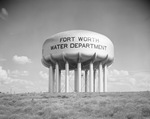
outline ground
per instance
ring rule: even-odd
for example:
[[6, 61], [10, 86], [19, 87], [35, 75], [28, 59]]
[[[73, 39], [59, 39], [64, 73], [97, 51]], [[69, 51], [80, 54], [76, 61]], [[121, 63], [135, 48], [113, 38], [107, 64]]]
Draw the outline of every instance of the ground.
[[121, 93], [123, 92], [109, 93], [59, 93], [55, 94], [43, 93], [35, 93], [13, 94], [6, 94], [0, 93], [0, 119], [150, 119], [150, 91], [145, 91], [147, 92], [127, 92]]

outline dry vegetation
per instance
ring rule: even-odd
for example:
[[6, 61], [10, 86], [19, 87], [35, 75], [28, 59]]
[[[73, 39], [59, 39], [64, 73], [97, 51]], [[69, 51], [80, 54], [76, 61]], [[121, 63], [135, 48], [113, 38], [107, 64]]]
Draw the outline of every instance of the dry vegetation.
[[42, 93], [36, 94], [38, 93], [20, 94], [0, 94], [0, 119], [150, 119], [150, 92], [146, 91], [148, 92], [144, 92], [118, 93], [71, 93], [65, 94], [67, 93], [57, 94]]

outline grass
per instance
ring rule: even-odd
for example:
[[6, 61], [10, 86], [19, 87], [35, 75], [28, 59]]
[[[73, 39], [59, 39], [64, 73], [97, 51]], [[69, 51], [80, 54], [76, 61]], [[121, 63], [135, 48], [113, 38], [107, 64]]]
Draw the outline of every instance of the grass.
[[117, 93], [60, 93], [58, 94], [40, 93], [17, 94], [0, 94], [0, 119], [150, 119], [150, 93], [148, 90], [147, 92], [143, 92]]

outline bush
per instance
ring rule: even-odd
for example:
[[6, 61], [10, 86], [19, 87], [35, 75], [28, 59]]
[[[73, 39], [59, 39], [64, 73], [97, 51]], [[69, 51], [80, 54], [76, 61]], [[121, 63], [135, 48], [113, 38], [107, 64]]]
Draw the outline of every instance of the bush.
[[141, 111], [143, 112], [141, 112], [143, 116], [144, 117], [150, 117], [150, 107], [143, 107]]
[[113, 115], [113, 118], [115, 119], [127, 119], [126, 116], [125, 112], [120, 111], [116, 113]]
[[[0, 114], [4, 115], [3, 114], [5, 115], [9, 115], [12, 109], [12, 108], [4, 105], [0, 105]], [[1, 119], [1, 118], [0, 117], [0, 119]]]
[[0, 119], [8, 119], [8, 116], [4, 115], [0, 115]]
[[93, 107], [89, 105], [85, 105], [87, 106], [83, 106], [81, 109], [81, 111], [83, 111], [89, 114], [90, 113], [93, 111]]
[[52, 110], [50, 107], [46, 107], [46, 108], [38, 112], [38, 115], [43, 117], [44, 119], [48, 119], [48, 117], [50, 117]]
[[17, 114], [12, 114], [11, 117], [10, 115], [8, 119], [22, 119], [22, 116]]
[[63, 119], [72, 118], [70, 117], [75, 115], [74, 114], [73, 110], [56, 110], [58, 111], [53, 111], [51, 114], [51, 119]]
[[24, 113], [28, 114], [32, 114], [33, 112], [33, 110], [31, 106], [26, 106], [28, 107], [25, 107], [23, 111], [24, 111]]
[[136, 106], [139, 113], [144, 117], [150, 117], [150, 105], [148, 104], [140, 104]]
[[126, 116], [127, 119], [144, 119], [141, 117], [143, 116], [139, 114], [141, 113], [135, 112], [129, 112], [131, 113], [127, 113]]
[[73, 93], [65, 94], [54, 94], [52, 95], [48, 93], [44, 93], [39, 95], [34, 93], [29, 93], [31, 94], [5, 95], [1, 96], [0, 101], [0, 119], [94, 119], [92, 118], [99, 119], [97, 118], [106, 119], [146, 119], [150, 118], [150, 105], [149, 101], [150, 93], [147, 93], [147, 95], [143, 94], [139, 95], [139, 93], [122, 93], [121, 95], [116, 93], [106, 93], [102, 95], [98, 95], [98, 93], [86, 93], [86, 95], [83, 93], [75, 94], [77, 93], [71, 94]]

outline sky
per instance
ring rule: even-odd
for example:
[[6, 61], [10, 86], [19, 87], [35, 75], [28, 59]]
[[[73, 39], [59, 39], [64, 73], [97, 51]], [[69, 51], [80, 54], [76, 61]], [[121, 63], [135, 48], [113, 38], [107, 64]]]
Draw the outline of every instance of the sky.
[[[113, 42], [115, 50], [115, 56], [114, 63], [109, 67], [108, 86], [108, 92], [145, 91], [149, 91], [150, 89], [150, 17], [150, 2], [143, 0], [9, 0], [5, 0], [0, 2], [0, 92], [16, 93], [37, 92], [48, 92], [48, 69], [42, 65], [41, 61], [42, 55], [42, 46], [45, 40], [55, 34], [59, 32], [70, 30], [76, 30], [76, 29], [93, 31], [102, 34], [106, 36]], [[72, 71], [69, 76], [72, 77]]]

